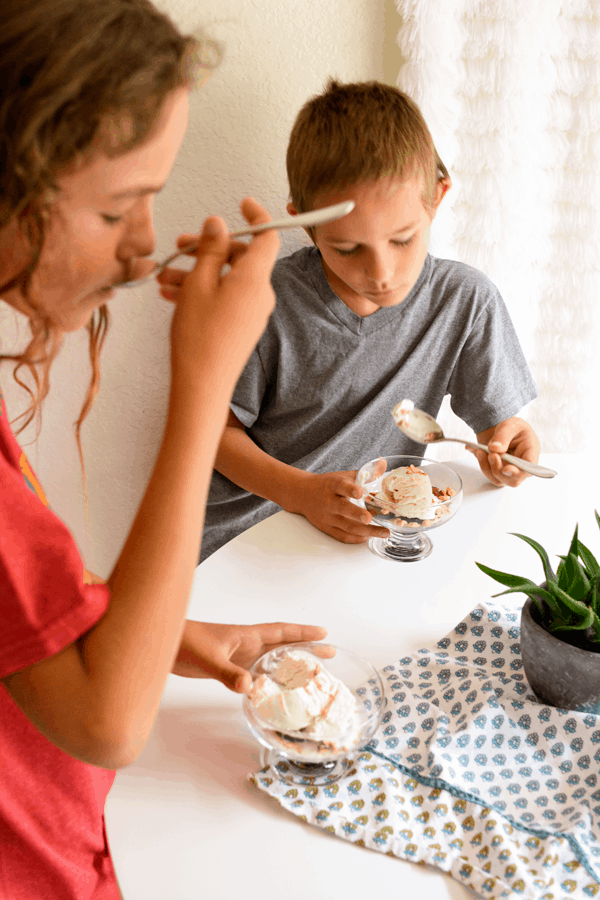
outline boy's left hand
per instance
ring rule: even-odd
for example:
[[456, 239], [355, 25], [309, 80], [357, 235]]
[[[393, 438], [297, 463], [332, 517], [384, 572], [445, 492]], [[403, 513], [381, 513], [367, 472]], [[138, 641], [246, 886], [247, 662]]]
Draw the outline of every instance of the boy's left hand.
[[513, 487], [517, 486], [530, 476], [517, 467], [502, 460], [500, 454], [509, 453], [515, 456], [535, 463], [539, 461], [540, 448], [539, 441], [531, 426], [524, 420], [518, 417], [511, 417], [501, 422], [497, 425], [477, 435], [478, 442], [487, 444], [492, 452], [488, 454], [479, 450], [471, 450], [478, 460], [481, 470], [492, 483], [499, 486], [507, 485]]
[[[298, 642], [323, 640], [327, 633], [323, 627], [283, 623], [275, 623], [246, 626], [208, 623], [186, 620], [178, 654], [172, 672], [185, 677], [210, 678], [220, 681], [229, 689], [238, 693], [245, 693], [251, 688], [252, 680], [247, 669], [263, 654], [281, 645]], [[323, 645], [323, 658], [333, 655], [333, 650]]]

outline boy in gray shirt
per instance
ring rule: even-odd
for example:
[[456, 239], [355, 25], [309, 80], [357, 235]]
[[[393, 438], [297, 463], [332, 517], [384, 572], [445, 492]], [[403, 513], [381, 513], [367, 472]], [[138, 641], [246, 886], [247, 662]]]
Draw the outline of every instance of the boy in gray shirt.
[[516, 415], [537, 393], [502, 297], [484, 274], [462, 263], [434, 258], [427, 251], [428, 228], [451, 182], [417, 106], [397, 89], [376, 82], [343, 86], [331, 80], [324, 94], [312, 99], [301, 109], [289, 140], [287, 166], [292, 200], [287, 209], [292, 214], [350, 199], [357, 205], [344, 219], [308, 230], [315, 244], [277, 262], [272, 279], [278, 303], [236, 387], [216, 460], [206, 513], [201, 560], [247, 528], [281, 508], [304, 515], [316, 527], [343, 542], [358, 543], [388, 532], [371, 524], [371, 516], [349, 498], [362, 496], [354, 480], [357, 467], [378, 455], [421, 454], [423, 448], [406, 438], [393, 423], [390, 409], [405, 396], [435, 417], [446, 394], [450, 394], [452, 408], [495, 453], [476, 452], [482, 470], [493, 483], [516, 486], [526, 477], [522, 471], [503, 463], [498, 454], [506, 452], [537, 462], [540, 447], [531, 426]]

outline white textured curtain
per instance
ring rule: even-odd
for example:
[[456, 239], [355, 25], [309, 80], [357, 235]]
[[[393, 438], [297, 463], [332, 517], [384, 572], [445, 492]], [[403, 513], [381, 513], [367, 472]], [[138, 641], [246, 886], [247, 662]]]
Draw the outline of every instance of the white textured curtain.
[[[600, 440], [600, 0], [395, 0], [401, 21], [397, 41], [403, 60], [396, 84], [420, 105], [441, 156], [453, 177], [453, 187], [445, 199], [432, 229], [431, 253], [461, 260], [485, 272], [500, 289], [516, 327], [540, 394], [525, 412], [547, 452], [593, 450]], [[451, 413], [446, 401], [440, 418], [447, 429], [467, 433]]]

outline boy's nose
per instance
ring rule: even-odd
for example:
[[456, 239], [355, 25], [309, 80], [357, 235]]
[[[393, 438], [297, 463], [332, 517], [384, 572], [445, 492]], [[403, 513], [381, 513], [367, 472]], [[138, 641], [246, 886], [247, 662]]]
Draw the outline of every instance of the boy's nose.
[[385, 289], [393, 277], [393, 268], [388, 259], [381, 255], [373, 255], [367, 262], [365, 269], [365, 273], [369, 281], [376, 287], [381, 289]]

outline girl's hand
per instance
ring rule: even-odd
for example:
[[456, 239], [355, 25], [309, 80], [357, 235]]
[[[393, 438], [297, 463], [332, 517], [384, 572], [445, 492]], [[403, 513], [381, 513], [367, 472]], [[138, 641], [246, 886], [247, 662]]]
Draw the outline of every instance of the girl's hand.
[[[230, 384], [232, 389], [247, 359], [265, 328], [276, 301], [270, 283], [270, 275], [276, 258], [279, 242], [276, 231], [267, 231], [253, 237], [248, 244], [231, 241], [223, 219], [210, 216], [205, 222], [199, 241], [196, 265], [181, 281], [176, 299], [177, 304], [171, 331], [173, 378], [181, 375], [185, 383], [192, 383], [199, 372], [206, 373], [207, 361], [213, 360], [218, 369], [220, 384]], [[271, 221], [268, 213], [253, 198], [246, 198], [241, 205], [241, 210], [250, 225]], [[229, 262], [230, 270], [223, 275], [223, 267]]]
[[[164, 269], [156, 279], [159, 286], [161, 297], [170, 302], [177, 303], [179, 299], [183, 282], [191, 270], [172, 267], [171, 266]], [[230, 254], [225, 264], [232, 265], [248, 248], [248, 243], [233, 239], [230, 243]], [[181, 249], [192, 244], [199, 239], [197, 234], [186, 233], [179, 236], [176, 242], [176, 246]], [[186, 255], [195, 259], [197, 251], [190, 251]]]
[[[246, 626], [208, 623], [186, 620], [184, 631], [178, 654], [172, 672], [187, 677], [217, 679], [233, 692], [244, 693], [250, 689], [252, 681], [247, 669], [263, 654], [281, 645], [298, 642], [322, 640], [327, 634], [326, 630], [320, 627], [282, 623], [275, 623]], [[334, 655], [325, 644], [322, 654], [324, 658]]]

